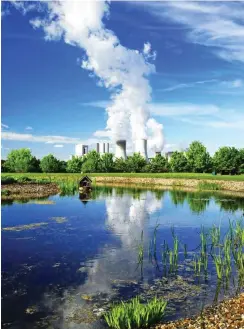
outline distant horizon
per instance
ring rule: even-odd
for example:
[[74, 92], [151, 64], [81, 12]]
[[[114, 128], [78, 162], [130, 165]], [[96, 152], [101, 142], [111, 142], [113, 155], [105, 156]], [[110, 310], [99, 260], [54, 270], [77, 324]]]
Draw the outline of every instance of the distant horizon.
[[[154, 121], [146, 127], [151, 149], [149, 156], [154, 155], [157, 145], [162, 145], [161, 132], [163, 128], [164, 142], [162, 153], [187, 148], [192, 141], [197, 140], [204, 144], [212, 156], [220, 146], [232, 146], [239, 149], [244, 147], [244, 114], [243, 107], [244, 85], [244, 50], [243, 46], [244, 20], [244, 3], [226, 2], [140, 2], [112, 2], [108, 5], [101, 1], [88, 8], [86, 24], [106, 36], [107, 46], [111, 46], [107, 40], [114, 39], [112, 49], [103, 55], [104, 48], [92, 48], [102, 46], [96, 43], [86, 46], [84, 28], [77, 23], [77, 35], [72, 35], [73, 40], [82, 40], [84, 48], [63, 38], [67, 32], [63, 26], [55, 25], [47, 25], [48, 11], [44, 6], [41, 12], [37, 2], [24, 3], [19, 1], [11, 3], [5, 0], [2, 4], [2, 125], [2, 159], [6, 159], [7, 155], [12, 149], [29, 148], [38, 159], [50, 153], [59, 159], [67, 161], [75, 152], [75, 144], [95, 145], [96, 142], [108, 142], [112, 145], [111, 139], [116, 130], [128, 137], [127, 150], [129, 155], [133, 149], [132, 136], [145, 133], [139, 131], [147, 121], [144, 104], [148, 105], [148, 116]], [[124, 96], [117, 100], [117, 107], [110, 108], [124, 85]], [[94, 50], [102, 56], [85, 55]], [[137, 107], [129, 110], [125, 107], [135, 103]], [[82, 15], [81, 11], [76, 17], [80, 22]], [[124, 120], [132, 122], [132, 130]], [[68, 5], [64, 10], [70, 10]], [[132, 81], [136, 75], [136, 81]]]

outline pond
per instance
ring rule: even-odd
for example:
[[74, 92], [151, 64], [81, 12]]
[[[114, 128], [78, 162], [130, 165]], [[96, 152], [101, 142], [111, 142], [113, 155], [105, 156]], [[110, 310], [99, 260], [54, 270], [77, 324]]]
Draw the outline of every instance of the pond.
[[[233, 270], [228, 286], [218, 288], [215, 265], [211, 257], [206, 265], [207, 271], [201, 270], [201, 274], [196, 275], [196, 253], [199, 249], [201, 231], [209, 233], [212, 226], [221, 227], [221, 236], [227, 232], [230, 221], [237, 221], [242, 218], [244, 209], [244, 198], [224, 195], [219, 193], [157, 190], [129, 189], [106, 187], [96, 187], [89, 200], [80, 200], [79, 196], [53, 196], [46, 199], [20, 201], [3, 203], [2, 212], [2, 323], [4, 328], [90, 328], [105, 327], [100, 317], [103, 312], [109, 309], [112, 303], [138, 296], [145, 301], [155, 296], [161, 296], [169, 301], [164, 321], [198, 314], [204, 306], [234, 293], [240, 288], [237, 281], [238, 274]], [[176, 268], [167, 264], [169, 258], [163, 261], [165, 255], [169, 256], [176, 240], [178, 241], [178, 252]]]

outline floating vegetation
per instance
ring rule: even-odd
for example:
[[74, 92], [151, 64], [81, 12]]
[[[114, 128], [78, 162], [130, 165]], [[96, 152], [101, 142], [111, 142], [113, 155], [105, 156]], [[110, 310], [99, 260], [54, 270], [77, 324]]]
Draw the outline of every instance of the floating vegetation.
[[21, 225], [17, 226], [9, 227], [2, 228], [3, 231], [22, 231], [27, 230], [36, 229], [43, 226], [48, 225], [48, 223], [44, 222], [39, 222], [41, 223], [36, 223], [25, 225]]
[[146, 304], [142, 304], [137, 296], [128, 303], [121, 302], [120, 304], [112, 306], [111, 310], [104, 314], [104, 318], [109, 327], [116, 329], [135, 329], [144, 327], [148, 327], [161, 321], [164, 314], [167, 302], [162, 299], [158, 299], [157, 296]]
[[55, 221], [57, 223], [62, 223], [67, 222], [67, 217], [50, 217], [49, 220]]

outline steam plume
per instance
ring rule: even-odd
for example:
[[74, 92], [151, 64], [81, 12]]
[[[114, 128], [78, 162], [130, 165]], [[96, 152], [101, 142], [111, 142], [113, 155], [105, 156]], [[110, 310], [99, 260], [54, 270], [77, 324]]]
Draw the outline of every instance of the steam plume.
[[47, 2], [42, 1], [42, 10], [38, 9], [44, 16], [32, 19], [31, 23], [34, 28], [42, 28], [45, 34], [45, 40], [56, 40], [63, 39], [65, 43], [73, 45], [84, 49], [86, 54], [82, 61], [82, 68], [90, 71], [92, 75], [99, 78], [99, 85], [104, 86], [112, 91], [111, 103], [106, 109], [108, 116], [106, 132], [114, 141], [118, 139], [127, 139], [131, 136], [132, 141], [143, 138], [148, 138], [147, 128], [153, 123], [148, 123], [149, 115], [148, 104], [151, 99], [151, 88], [147, 77], [155, 70], [154, 65], [148, 61], [155, 59], [156, 53], [151, 51], [151, 44], [145, 43], [142, 51], [134, 50], [129, 49], [121, 45], [118, 39], [113, 32], [105, 28], [103, 18], [108, 16], [109, 12], [109, 7], [107, 1], [73, 1]]

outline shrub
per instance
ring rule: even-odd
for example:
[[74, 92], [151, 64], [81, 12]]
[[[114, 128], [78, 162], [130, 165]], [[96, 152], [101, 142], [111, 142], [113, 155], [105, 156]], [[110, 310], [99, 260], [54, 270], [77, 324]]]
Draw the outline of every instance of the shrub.
[[2, 186], [3, 185], [16, 183], [18, 181], [13, 177], [9, 176], [5, 176], [4, 178], [4, 175], [1, 179]]
[[160, 322], [164, 314], [165, 309], [167, 302], [161, 299], [156, 298], [156, 297], [146, 304], [141, 304], [138, 296], [127, 303], [121, 302], [120, 304], [113, 306], [111, 310], [104, 315], [105, 321], [107, 322], [108, 326], [114, 329], [135, 329], [144, 327], [148, 327], [156, 323]]

